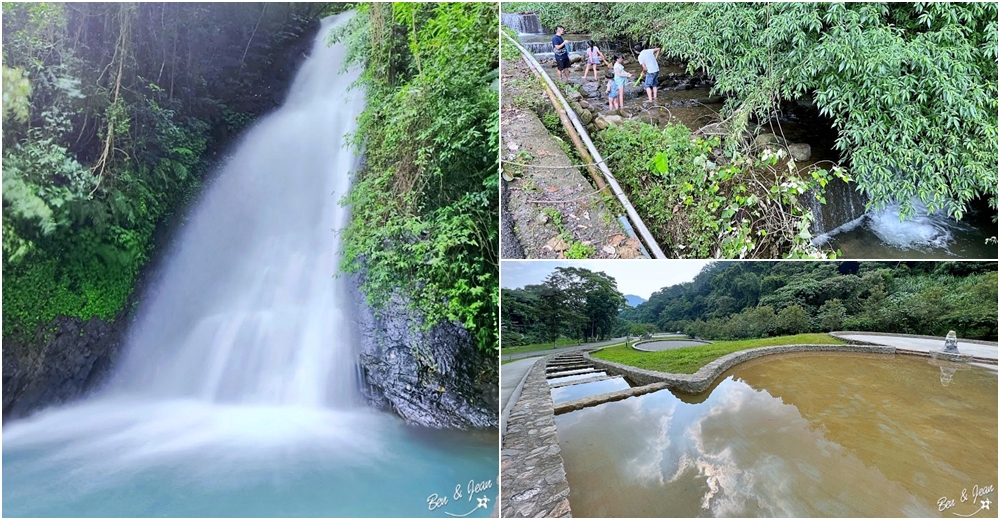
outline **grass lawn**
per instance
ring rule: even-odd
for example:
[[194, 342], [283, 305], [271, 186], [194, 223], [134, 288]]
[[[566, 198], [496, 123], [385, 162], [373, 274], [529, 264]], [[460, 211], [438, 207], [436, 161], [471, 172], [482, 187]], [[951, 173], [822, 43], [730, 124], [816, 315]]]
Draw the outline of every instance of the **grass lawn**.
[[656, 352], [642, 352], [627, 348], [623, 345], [607, 348], [591, 355], [597, 358], [650, 370], [671, 373], [693, 374], [706, 364], [729, 353], [753, 348], [797, 344], [842, 344], [847, 343], [824, 333], [813, 333], [779, 337], [734, 341], [719, 341], [709, 345], [688, 347]]

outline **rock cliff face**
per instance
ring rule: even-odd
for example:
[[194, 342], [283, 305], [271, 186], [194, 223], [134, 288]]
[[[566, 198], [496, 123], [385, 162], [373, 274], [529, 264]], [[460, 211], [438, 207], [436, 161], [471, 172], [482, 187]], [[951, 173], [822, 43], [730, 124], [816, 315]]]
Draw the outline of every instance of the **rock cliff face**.
[[105, 380], [120, 351], [127, 321], [125, 317], [108, 322], [95, 318], [85, 321], [75, 318], [59, 317], [37, 337], [28, 343], [5, 338], [3, 348], [3, 420], [25, 416], [37, 409], [66, 402], [92, 390]]
[[391, 409], [409, 423], [438, 428], [457, 428], [461, 429], [497, 427], [499, 419], [498, 382], [498, 355], [488, 356], [477, 349], [469, 332], [462, 326], [452, 323], [439, 324], [426, 331], [417, 330], [423, 317], [407, 308], [407, 303], [402, 297], [394, 297], [384, 310], [374, 311], [368, 306], [360, 289], [362, 277], [356, 276], [351, 279], [356, 307], [356, 321], [361, 340], [358, 348], [364, 396], [373, 406]]

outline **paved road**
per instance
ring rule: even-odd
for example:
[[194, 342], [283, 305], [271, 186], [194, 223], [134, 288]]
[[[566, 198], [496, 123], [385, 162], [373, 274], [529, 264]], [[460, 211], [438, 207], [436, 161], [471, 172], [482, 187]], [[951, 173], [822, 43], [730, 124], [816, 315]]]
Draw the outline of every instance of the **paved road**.
[[624, 341], [624, 337], [612, 339], [607, 341], [590, 343], [574, 346], [569, 346], [530, 352], [517, 353], [511, 354], [503, 354], [501, 349], [502, 361], [549, 355], [550, 354], [598, 347], [610, 345]]
[[[898, 336], [888, 336], [857, 334], [840, 335], [845, 339], [849, 339], [894, 347], [902, 349], [928, 352], [941, 350], [944, 345], [944, 338], [918, 338]], [[960, 339], [958, 343], [959, 352], [983, 358], [998, 359], [998, 345], [987, 345], [965, 342]]]

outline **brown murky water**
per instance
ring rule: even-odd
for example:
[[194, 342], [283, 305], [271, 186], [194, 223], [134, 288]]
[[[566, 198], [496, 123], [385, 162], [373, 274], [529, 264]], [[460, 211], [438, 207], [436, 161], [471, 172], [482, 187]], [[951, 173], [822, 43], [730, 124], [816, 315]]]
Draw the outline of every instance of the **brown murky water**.
[[[984, 500], [997, 502], [998, 390], [997, 371], [974, 366], [951, 364], [914, 356], [881, 356], [823, 353], [807, 353], [765, 357], [733, 368], [708, 393], [680, 400], [667, 390], [557, 416], [556, 422], [571, 491], [570, 500], [574, 516], [661, 517], [758, 516], [828, 516], [893, 517], [974, 515], [995, 517], [996, 505], [978, 512]], [[991, 489], [984, 497], [974, 498], [975, 489]]]

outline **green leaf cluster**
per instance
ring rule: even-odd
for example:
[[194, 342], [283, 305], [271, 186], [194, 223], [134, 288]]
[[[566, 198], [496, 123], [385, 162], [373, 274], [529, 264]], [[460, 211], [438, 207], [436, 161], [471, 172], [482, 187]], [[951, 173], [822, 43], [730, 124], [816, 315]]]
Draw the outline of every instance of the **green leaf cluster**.
[[584, 268], [568, 267], [558, 267], [539, 285], [529, 285], [521, 289], [502, 289], [503, 305], [501, 320], [505, 348], [535, 343], [549, 342], [555, 347], [561, 337], [573, 338], [580, 342], [609, 338], [617, 323], [617, 314], [625, 305], [625, 297], [618, 291], [615, 279], [602, 272], [595, 272]]

